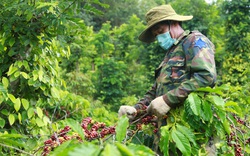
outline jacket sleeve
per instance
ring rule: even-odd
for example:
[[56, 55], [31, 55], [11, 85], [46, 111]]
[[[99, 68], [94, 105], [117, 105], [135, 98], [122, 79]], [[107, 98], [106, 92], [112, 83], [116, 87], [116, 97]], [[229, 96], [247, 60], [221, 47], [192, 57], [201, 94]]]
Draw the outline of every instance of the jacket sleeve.
[[148, 92], [147, 90], [147, 92], [141, 100], [140, 98], [140, 100], [135, 106], [135, 107], [137, 110], [140, 109], [145, 109], [145, 106], [148, 106], [153, 99], [155, 99], [156, 95], [156, 83], [154, 83], [154, 84]]
[[204, 36], [197, 36], [193, 35], [184, 42], [182, 46], [185, 53], [186, 61], [186, 69], [190, 71], [190, 79], [187, 80], [183, 82], [177, 87], [174, 89], [169, 91], [165, 94], [163, 96], [164, 101], [171, 107], [175, 107], [184, 102], [184, 101], [188, 96], [189, 93], [196, 90], [201, 87], [205, 87], [208, 86], [213, 87], [215, 83], [216, 79], [216, 70], [214, 56], [214, 45]]

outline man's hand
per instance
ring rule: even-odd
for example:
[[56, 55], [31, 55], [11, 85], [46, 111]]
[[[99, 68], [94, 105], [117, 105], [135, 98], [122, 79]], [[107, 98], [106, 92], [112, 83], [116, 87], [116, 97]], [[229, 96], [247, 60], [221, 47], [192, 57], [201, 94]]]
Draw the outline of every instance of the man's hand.
[[151, 102], [147, 109], [147, 112], [150, 114], [156, 115], [159, 118], [161, 118], [171, 109], [164, 100], [162, 96], [161, 96], [159, 97], [158, 97], [151, 101]]
[[118, 117], [121, 117], [123, 115], [127, 115], [127, 117], [131, 120], [132, 120], [136, 117], [137, 113], [137, 111], [134, 107], [130, 106], [127, 106], [123, 105], [125, 106], [120, 106], [120, 108], [118, 112]]

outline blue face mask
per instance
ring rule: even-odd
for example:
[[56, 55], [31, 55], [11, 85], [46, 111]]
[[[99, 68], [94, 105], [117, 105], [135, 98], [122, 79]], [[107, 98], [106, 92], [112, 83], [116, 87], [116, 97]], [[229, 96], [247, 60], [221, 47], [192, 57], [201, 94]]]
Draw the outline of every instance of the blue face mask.
[[158, 42], [159, 45], [165, 50], [167, 50], [175, 43], [176, 39], [173, 39], [170, 35], [169, 31], [167, 32], [166, 32], [162, 34], [157, 35], [156, 38]]

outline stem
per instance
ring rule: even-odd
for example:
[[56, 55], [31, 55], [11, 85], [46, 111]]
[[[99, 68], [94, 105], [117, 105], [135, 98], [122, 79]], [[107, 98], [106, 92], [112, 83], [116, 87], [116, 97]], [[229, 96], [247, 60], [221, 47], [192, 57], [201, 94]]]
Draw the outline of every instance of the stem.
[[[242, 131], [240, 129], [236, 128], [237, 132], [238, 130], [239, 132], [242, 136], [243, 140], [240, 139], [242, 138], [238, 138], [243, 144], [244, 145], [243, 149], [245, 149], [246, 143], [246, 139], [245, 141], [244, 135]], [[245, 154], [245, 150], [242, 151], [244, 151], [243, 154]]]
[[143, 144], [137, 136], [133, 136], [138, 140], [139, 143], [140, 141], [140, 144]]
[[58, 18], [68, 10], [77, 0], [75, 0], [66, 8], [65, 9], [61, 14], [60, 12], [60, 15], [56, 18]]
[[111, 135], [110, 135], [102, 140], [102, 142], [104, 142], [111, 138], [111, 137], [115, 135], [113, 134]]
[[33, 156], [33, 155], [25, 151], [12, 146], [7, 145], [0, 143], [1, 146], [13, 149], [25, 154], [32, 156]]
[[53, 113], [51, 117], [51, 124], [53, 121], [53, 119], [56, 112], [57, 108], [59, 105], [58, 103], [54, 109]]
[[175, 125], [177, 121], [177, 119], [173, 112], [170, 111], [169, 113], [173, 116], [174, 120], [174, 123], [173, 124]]
[[[133, 134], [130, 138], [130, 139], [127, 140], [127, 142], [131, 142], [132, 138], [136, 137], [136, 138], [141, 144], [141, 142], [136, 136], [137, 131], [138, 133], [138, 129], [134, 132], [130, 132]], [[126, 130], [129, 131], [131, 130]]]
[[227, 118], [231, 123], [233, 126], [235, 130], [234, 133], [235, 131], [235, 136], [237, 137], [236, 131], [236, 127], [231, 119], [227, 116]]
[[138, 122], [146, 116], [150, 114], [146, 113], [145, 114], [141, 116], [141, 117], [136, 120], [135, 120], [129, 124], [134, 124]]
[[76, 111], [80, 110], [80, 108], [77, 109], [64, 116], [59, 119], [59, 120], [66, 119], [66, 115], [67, 116], [74, 113], [74, 112], [78, 112]]
[[36, 150], [33, 152], [33, 156], [34, 155], [40, 150], [45, 147], [43, 146], [40, 147]]

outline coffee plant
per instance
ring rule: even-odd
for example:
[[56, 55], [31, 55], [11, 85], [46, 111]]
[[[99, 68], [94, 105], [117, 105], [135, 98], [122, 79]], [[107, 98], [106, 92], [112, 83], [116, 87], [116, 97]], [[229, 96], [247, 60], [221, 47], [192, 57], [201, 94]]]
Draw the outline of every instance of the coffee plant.
[[[57, 132], [52, 134], [48, 139], [44, 141], [42, 155], [58, 153], [57, 149], [64, 145], [66, 145], [59, 150], [66, 150], [66, 153], [71, 153], [77, 149], [82, 150], [87, 146], [93, 146], [97, 153], [102, 155], [106, 152], [107, 148], [115, 148], [118, 153], [128, 152], [132, 155], [140, 151], [133, 151], [131, 146], [140, 148], [149, 155], [160, 154], [166, 156], [170, 155], [170, 153], [182, 153], [182, 155], [191, 155], [206, 154], [206, 145], [212, 142], [212, 143], [217, 149], [216, 153], [231, 156], [241, 156], [249, 154], [249, 140], [250, 142], [249, 131], [250, 127], [248, 121], [240, 117], [239, 106], [234, 101], [224, 100], [220, 94], [226, 91], [230, 88], [224, 86], [211, 89], [213, 88], [203, 88], [196, 92], [190, 94], [188, 98], [185, 102], [184, 106], [172, 110], [160, 122], [157, 117], [153, 115], [147, 114], [146, 106], [137, 112], [137, 116], [134, 120], [130, 121], [124, 116], [119, 119], [117, 124], [113, 126], [108, 126], [103, 122], [94, 121], [91, 117], [86, 117], [78, 125], [82, 131], [75, 127], [78, 124], [67, 123], [72, 126], [66, 126]], [[71, 145], [76, 141], [81, 144], [81, 147], [75, 145], [68, 151], [69, 144], [64, 144], [70, 141]], [[147, 144], [148, 138], [151, 138], [151, 144]], [[98, 145], [101, 150], [97, 150]]]
[[142, 156], [147, 155], [152, 156], [157, 154], [167, 156], [171, 154], [194, 155], [205, 155], [207, 152], [205, 146], [211, 142], [216, 147], [216, 151], [218, 155], [240, 156], [249, 154], [249, 123], [247, 117], [242, 116], [240, 108], [236, 102], [231, 101], [226, 98], [223, 98], [224, 94], [231, 89], [225, 86], [213, 88], [203, 88], [196, 92], [190, 94], [183, 106], [171, 110], [161, 121], [154, 115], [147, 114], [146, 107], [138, 111], [135, 119], [131, 121], [125, 116], [121, 117], [116, 123], [110, 126], [104, 122], [100, 122], [92, 117], [85, 117], [81, 120], [69, 118], [66, 115], [64, 119], [51, 124], [52, 130], [49, 136], [43, 135], [32, 137], [38, 143], [30, 149], [30, 152], [25, 152], [29, 149], [25, 147], [25, 143], [30, 144], [31, 136], [25, 135], [1, 134], [0, 142], [5, 142], [9, 144], [2, 144], [4, 151], [11, 148], [14, 155], [15, 152], [31, 155], [76, 155], [84, 153], [86, 155], [113, 155], [112, 152], [117, 155], [137, 155]]
[[[225, 93], [231, 90], [225, 86], [214, 88], [201, 88], [198, 92], [190, 94], [183, 107], [174, 110], [169, 113], [167, 120], [167, 125], [161, 128], [161, 138], [160, 147], [164, 154], [168, 156], [169, 152], [175, 153], [177, 152], [176, 148], [184, 155], [197, 155], [202, 153], [206, 154], [206, 145], [212, 142], [212, 144], [217, 148], [217, 154], [228, 155], [232, 156], [235, 155], [245, 155], [249, 154], [249, 144], [246, 143], [249, 137], [249, 123], [247, 119], [240, 119], [241, 113], [239, 105], [236, 103], [227, 99], [223, 99], [222, 97]], [[227, 145], [232, 145], [232, 149], [230, 146]]]
[[[110, 134], [114, 134], [115, 132], [115, 127], [106, 127], [105, 123], [97, 122], [95, 122], [89, 117], [86, 118], [85, 117], [81, 123], [81, 126], [83, 130], [84, 134], [84, 138], [86, 141], [90, 141], [96, 139], [104, 138], [106, 136]], [[71, 129], [69, 126], [66, 126], [57, 133], [53, 133], [53, 134], [48, 140], [44, 141], [44, 146], [42, 155], [44, 156], [49, 154], [49, 152], [66, 141], [73, 139], [75, 139], [81, 142], [83, 141], [80, 135], [79, 134], [74, 132], [69, 135], [69, 133]]]
[[[74, 122], [70, 120], [66, 123], [71, 126], [66, 126], [58, 131], [54, 133], [46, 140], [44, 142], [43, 146], [37, 149], [36, 152], [39, 153], [41, 151], [41, 156], [52, 155], [60, 155], [64, 153], [64, 155], [74, 153], [75, 148], [78, 148], [77, 143], [82, 145], [87, 144], [93, 147], [93, 151], [85, 153], [87, 155], [91, 155], [92, 152], [101, 154], [102, 156], [107, 154], [106, 148], [113, 147], [117, 148], [115, 151], [119, 153], [124, 153], [122, 152], [131, 153], [128, 155], [134, 155], [134, 154], [143, 156], [145, 154], [154, 156], [154, 152], [145, 146], [132, 144], [132, 143], [127, 146], [121, 143], [126, 142], [127, 135], [129, 135], [127, 129], [129, 125], [128, 118], [124, 116], [119, 121], [116, 126], [111, 126], [107, 127], [105, 123], [101, 122], [94, 121], [91, 117], [87, 117], [83, 119], [81, 123]], [[72, 150], [68, 150], [70, 142], [74, 147]], [[113, 140], [111, 141], [116, 143], [114, 144], [108, 143], [110, 138]], [[142, 119], [145, 120], [152, 117], [148, 116]], [[94, 148], [97, 143], [102, 146]], [[100, 151], [97, 149], [99, 148], [103, 149]], [[81, 147], [81, 151], [85, 148]], [[57, 150], [59, 149], [64, 151], [64, 152]], [[147, 120], [147, 124], [150, 122]]]

